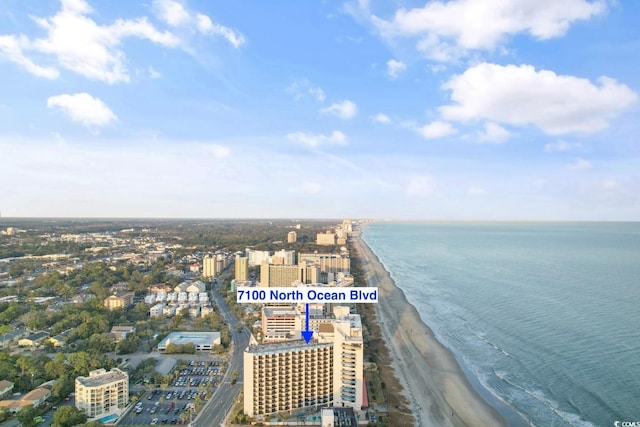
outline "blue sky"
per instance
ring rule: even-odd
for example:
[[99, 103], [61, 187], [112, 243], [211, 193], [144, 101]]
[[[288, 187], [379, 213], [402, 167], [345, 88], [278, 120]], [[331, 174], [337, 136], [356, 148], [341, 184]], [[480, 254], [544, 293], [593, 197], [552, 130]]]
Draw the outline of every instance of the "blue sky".
[[331, 1], [294, 2], [174, 0], [120, 1], [100, 0], [0, 0], [0, 210], [4, 216], [142, 217], [348, 217], [446, 219], [640, 220], [640, 62], [640, 3], [634, 1], [570, 0]]

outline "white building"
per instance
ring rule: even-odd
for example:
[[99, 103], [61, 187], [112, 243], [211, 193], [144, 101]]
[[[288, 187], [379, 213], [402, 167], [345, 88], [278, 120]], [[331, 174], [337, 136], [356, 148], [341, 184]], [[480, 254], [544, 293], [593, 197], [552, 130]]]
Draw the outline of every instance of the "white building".
[[75, 404], [76, 408], [82, 411], [91, 419], [101, 417], [108, 414], [120, 414], [129, 401], [129, 379], [127, 373], [116, 368], [112, 368], [109, 372], [103, 369], [94, 370], [90, 372], [88, 377], [78, 377], [75, 381]]
[[150, 317], [161, 317], [163, 314], [163, 310], [165, 306], [165, 304], [163, 303], [158, 303], [150, 308]]
[[261, 265], [262, 262], [269, 262], [270, 252], [268, 251], [258, 251], [254, 250], [246, 249], [245, 253], [248, 258], [248, 266], [254, 266]]
[[185, 290], [186, 292], [190, 293], [194, 293], [205, 292], [206, 290], [206, 285], [201, 281], [196, 281], [188, 286]]
[[144, 301], [147, 304], [154, 304], [156, 300], [156, 295], [152, 294], [145, 296]]
[[[277, 258], [278, 258], [283, 260], [282, 264], [285, 265], [295, 265], [296, 263], [296, 252], [292, 250], [284, 250], [284, 249], [275, 252], [272, 258], [272, 261]], [[272, 262], [275, 263], [277, 262]]]

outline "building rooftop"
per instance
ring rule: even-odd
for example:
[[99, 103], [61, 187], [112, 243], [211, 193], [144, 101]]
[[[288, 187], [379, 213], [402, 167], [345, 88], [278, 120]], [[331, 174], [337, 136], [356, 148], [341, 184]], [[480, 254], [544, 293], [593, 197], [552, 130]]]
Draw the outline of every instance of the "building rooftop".
[[203, 346], [212, 345], [213, 342], [219, 339], [221, 335], [220, 332], [188, 332], [184, 331], [182, 332], [173, 332], [168, 335], [158, 344], [159, 348], [163, 347], [170, 343], [178, 345], [183, 345], [188, 343], [192, 343], [196, 346]]
[[121, 380], [128, 379], [128, 374], [116, 368], [113, 368], [108, 372], [93, 374], [100, 370], [95, 371], [91, 371], [89, 377], [77, 377], [76, 381], [86, 387], [94, 387], [110, 383]]
[[249, 345], [245, 351], [249, 353], [264, 354], [270, 354], [279, 353], [283, 351], [294, 351], [298, 350], [300, 351], [321, 348], [325, 348], [333, 346], [333, 343], [328, 343], [310, 342], [308, 345], [304, 340], [300, 339], [301, 340], [295, 340], [283, 342], [254, 345]]

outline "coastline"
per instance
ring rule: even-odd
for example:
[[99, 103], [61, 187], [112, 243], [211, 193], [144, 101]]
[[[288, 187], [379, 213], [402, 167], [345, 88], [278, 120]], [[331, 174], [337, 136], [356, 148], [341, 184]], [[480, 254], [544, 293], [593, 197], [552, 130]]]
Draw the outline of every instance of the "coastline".
[[430, 328], [423, 322], [414, 306], [409, 303], [404, 293], [395, 283], [375, 254], [364, 241], [359, 230], [353, 233], [352, 240], [360, 261], [367, 285], [379, 288], [379, 301], [376, 307], [378, 321], [388, 348], [393, 357], [393, 369], [403, 388], [416, 421], [416, 425], [451, 426], [507, 426], [506, 420], [496, 409], [489, 405], [473, 387], [450, 350], [442, 345], [434, 336]]

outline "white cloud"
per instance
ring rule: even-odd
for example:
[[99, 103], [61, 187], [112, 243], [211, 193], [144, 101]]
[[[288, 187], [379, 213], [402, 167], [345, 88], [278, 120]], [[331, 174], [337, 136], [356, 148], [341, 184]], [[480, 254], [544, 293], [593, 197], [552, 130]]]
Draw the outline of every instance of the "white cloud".
[[400, 61], [394, 60], [396, 59], [392, 59], [387, 62], [387, 72], [388, 76], [392, 79], [396, 79], [402, 72], [406, 70], [406, 64]]
[[390, 124], [391, 120], [386, 114], [382, 113], [379, 113], [373, 116], [370, 116], [371, 120], [377, 123], [386, 124]]
[[23, 53], [23, 48], [28, 48], [30, 43], [27, 38], [23, 36], [19, 38], [12, 35], [0, 35], [0, 58], [4, 57], [10, 61], [16, 63], [28, 72], [39, 77], [50, 79], [56, 79], [59, 75], [58, 70], [52, 67], [46, 67], [37, 65]]
[[245, 43], [246, 40], [243, 34], [237, 31], [218, 23], [213, 22], [210, 17], [201, 13], [190, 10], [182, 2], [174, 0], [154, 0], [152, 4], [154, 12], [157, 17], [169, 25], [174, 27], [189, 28], [204, 35], [220, 36], [236, 48]]
[[437, 191], [437, 186], [435, 181], [433, 177], [429, 175], [416, 174], [409, 178], [409, 182], [406, 189], [406, 194], [410, 196], [418, 196], [422, 197], [431, 196], [435, 195]]
[[168, 0], [154, 0], [153, 5], [159, 18], [168, 24], [175, 27], [183, 25], [189, 22], [190, 18], [190, 15], [182, 4], [176, 1]]
[[217, 23], [213, 23], [208, 16], [197, 13], [197, 27], [201, 33], [208, 35], [216, 35], [221, 36], [236, 48], [245, 43], [245, 38], [243, 34], [230, 28]]
[[582, 147], [582, 143], [570, 143], [564, 140], [560, 140], [553, 143], [547, 143], [544, 147], [544, 151], [549, 153], [556, 152], [565, 152], [573, 150]]
[[[31, 39], [23, 35], [0, 35], [0, 59], [3, 57], [17, 64], [27, 71], [35, 75], [51, 79], [57, 78], [59, 74], [58, 68], [63, 68], [93, 80], [97, 80], [111, 84], [130, 81], [126, 55], [121, 46], [126, 39], [131, 38], [143, 39], [164, 47], [175, 48], [180, 46], [187, 51], [191, 49], [188, 41], [182, 40], [170, 31], [157, 29], [146, 17], [131, 19], [117, 19], [110, 24], [100, 25], [90, 15], [93, 11], [86, 0], [62, 0], [60, 10], [51, 17], [33, 17], [34, 22], [47, 33], [45, 37]], [[236, 48], [246, 41], [241, 33], [217, 23], [212, 22], [206, 15], [190, 11], [180, 2], [172, 0], [153, 0], [153, 10], [160, 20], [174, 28], [190, 27], [194, 32], [222, 37]], [[34, 53], [49, 60], [53, 58], [56, 66], [47, 66], [39, 65], [34, 62]], [[191, 33], [182, 31], [185, 36]]]
[[304, 79], [295, 81], [285, 90], [290, 94], [297, 100], [302, 98], [307, 95], [309, 95], [316, 99], [317, 101], [322, 102], [325, 100], [325, 94], [322, 88], [312, 86], [310, 82], [306, 79]]
[[537, 71], [533, 66], [527, 65], [516, 66], [512, 65], [504, 66], [487, 63], [481, 63], [468, 69], [462, 74], [454, 76], [442, 86], [451, 91], [452, 104], [439, 108], [444, 119], [458, 121], [485, 120], [519, 126], [534, 125], [549, 134], [585, 133], [597, 131], [607, 127], [610, 121], [636, 101], [638, 97], [630, 88], [607, 77], [600, 77], [597, 84], [592, 84], [589, 80], [572, 76], [558, 75], [551, 71], [543, 70]]
[[484, 130], [478, 133], [479, 140], [480, 142], [495, 143], [502, 143], [509, 139], [511, 135], [510, 132], [505, 129], [497, 124], [492, 122], [485, 122]]
[[[587, 20], [606, 11], [606, 2], [602, 0], [593, 1], [583, 0], [482, 0], [453, 0], [445, 2], [436, 0], [427, 2], [424, 6], [411, 9], [401, 8], [397, 10], [392, 18], [387, 20], [380, 18], [374, 14], [367, 14], [371, 22], [381, 35], [386, 38], [399, 37], [417, 38], [417, 48], [433, 60], [448, 61], [465, 55], [467, 51], [477, 49], [492, 49], [502, 44], [510, 36], [525, 33], [539, 40], [543, 40], [563, 36], [574, 21]], [[363, 12], [369, 8], [367, 4], [360, 7]]]
[[467, 195], [472, 196], [482, 196], [487, 194], [487, 192], [485, 189], [475, 186], [470, 186], [467, 191]]
[[62, 94], [48, 98], [47, 103], [47, 108], [59, 108], [74, 121], [88, 127], [96, 127], [105, 126], [117, 120], [116, 115], [99, 99], [94, 97], [87, 93], [77, 93], [75, 94]]
[[52, 55], [56, 58], [58, 65], [93, 80], [99, 80], [107, 83], [128, 82], [129, 76], [126, 66], [126, 56], [119, 47], [124, 39], [133, 37], [147, 40], [166, 47], [175, 47], [180, 42], [174, 35], [166, 31], [158, 31], [146, 18], [130, 19], [118, 19], [110, 25], [100, 25], [87, 16], [92, 10], [84, 0], [64, 0], [60, 11], [50, 18], [33, 18], [36, 23], [47, 32], [47, 37], [29, 41], [29, 48], [40, 53]]
[[583, 171], [588, 170], [592, 168], [592, 163], [584, 159], [580, 158], [579, 158], [574, 162], [572, 163], [567, 165], [567, 168], [571, 170], [578, 171]]
[[434, 139], [441, 138], [452, 135], [457, 133], [457, 131], [450, 123], [442, 121], [434, 121], [420, 128], [417, 128], [416, 131], [426, 139]]
[[342, 119], [350, 119], [356, 116], [357, 112], [357, 105], [353, 102], [349, 100], [344, 100], [343, 102], [335, 103], [328, 107], [321, 109], [322, 113], [334, 115]]
[[321, 145], [329, 144], [332, 145], [342, 145], [346, 144], [347, 140], [346, 136], [340, 131], [333, 131], [330, 135], [318, 134], [314, 134], [302, 132], [289, 133], [287, 136], [290, 141], [299, 143], [308, 147], [315, 148]]
[[162, 77], [162, 74], [160, 73], [151, 66], [149, 66], [147, 71], [148, 71], [149, 76], [153, 79], [156, 79]]

